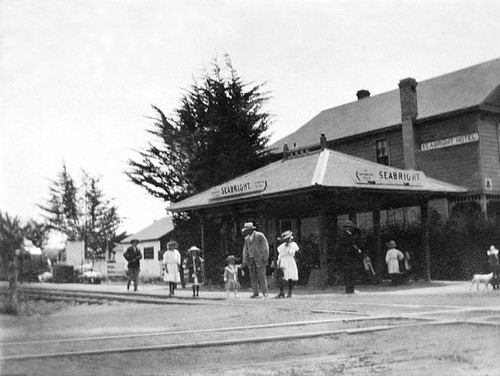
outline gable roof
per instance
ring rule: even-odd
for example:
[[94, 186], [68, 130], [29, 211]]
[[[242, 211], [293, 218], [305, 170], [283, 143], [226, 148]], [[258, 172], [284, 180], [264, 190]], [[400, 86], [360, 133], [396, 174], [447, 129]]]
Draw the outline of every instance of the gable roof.
[[[290, 149], [306, 147], [318, 144], [318, 136], [323, 132], [328, 140], [334, 140], [374, 131], [401, 124], [401, 116], [399, 88], [391, 91], [368, 97], [336, 107], [325, 110], [321, 112], [297, 130], [272, 144], [269, 149], [281, 149], [286, 142]], [[495, 91], [500, 91], [500, 58], [420, 82], [417, 86], [418, 119], [423, 119], [470, 108], [486, 103]]]
[[[279, 195], [301, 192], [322, 187], [343, 190], [352, 190], [353, 188], [373, 192], [378, 190], [382, 191], [424, 193], [438, 195], [448, 195], [467, 192], [465, 188], [450, 184], [426, 177], [422, 172], [398, 169], [376, 163], [328, 149], [321, 151], [314, 152], [297, 157], [275, 162], [227, 182], [222, 185], [200, 193], [170, 206], [167, 210], [176, 211], [185, 211], [225, 205], [240, 201], [275, 197]], [[378, 174], [380, 171], [390, 173], [402, 173], [417, 174], [421, 184], [415, 185], [404, 185], [400, 182], [393, 184], [380, 184], [375, 181], [369, 182], [370, 178], [362, 179], [357, 179], [356, 171], [367, 174]], [[236, 191], [243, 187], [249, 187], [255, 183], [259, 183], [259, 188], [254, 190], [250, 188], [243, 194], [216, 197], [223, 189], [227, 192], [233, 186]]]
[[173, 221], [171, 216], [167, 216], [158, 220], [156, 220], [150, 225], [145, 228], [134, 234], [129, 236], [121, 241], [122, 244], [130, 243], [131, 239], [137, 239], [142, 242], [142, 241], [153, 240], [157, 240], [169, 233], [174, 229]]

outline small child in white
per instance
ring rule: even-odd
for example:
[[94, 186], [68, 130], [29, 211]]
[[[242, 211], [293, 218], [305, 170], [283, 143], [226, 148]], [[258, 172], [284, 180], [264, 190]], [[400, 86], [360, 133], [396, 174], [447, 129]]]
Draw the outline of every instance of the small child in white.
[[233, 289], [235, 298], [238, 298], [238, 290], [240, 286], [238, 279], [238, 271], [241, 267], [241, 265], [235, 265], [235, 256], [231, 255], [227, 257], [228, 264], [224, 270], [224, 280], [227, 293], [227, 298], [229, 298], [230, 292]]

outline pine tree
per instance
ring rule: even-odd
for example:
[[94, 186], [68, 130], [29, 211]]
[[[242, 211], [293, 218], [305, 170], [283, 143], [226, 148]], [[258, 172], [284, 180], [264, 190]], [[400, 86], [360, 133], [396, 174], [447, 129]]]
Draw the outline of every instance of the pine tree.
[[45, 205], [38, 205], [40, 209], [44, 212], [44, 216], [46, 224], [49, 228], [54, 229], [66, 234], [69, 240], [75, 240], [79, 239], [81, 231], [81, 226], [80, 219], [82, 214], [79, 210], [78, 205], [77, 188], [75, 182], [68, 172], [65, 163], [63, 163], [62, 169], [55, 180], [52, 180], [49, 189], [49, 197]]
[[107, 199], [99, 186], [100, 178], [93, 177], [83, 171], [82, 183], [78, 188], [74, 180], [68, 172], [65, 163], [56, 180], [52, 180], [49, 189], [49, 197], [44, 205], [38, 205], [43, 212], [47, 228], [58, 230], [67, 235], [69, 241], [84, 241], [87, 250], [99, 251], [103, 254], [108, 247], [113, 247], [111, 240], [116, 237], [116, 232], [121, 223], [121, 219], [119, 215], [117, 206], [113, 204], [112, 200]]

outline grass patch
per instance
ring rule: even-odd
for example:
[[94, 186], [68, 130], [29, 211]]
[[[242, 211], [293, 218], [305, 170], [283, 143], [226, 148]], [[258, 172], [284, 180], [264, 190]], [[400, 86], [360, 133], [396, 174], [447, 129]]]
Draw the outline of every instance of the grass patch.
[[48, 315], [69, 307], [75, 305], [75, 303], [62, 302], [58, 301], [51, 301], [49, 302], [44, 300], [30, 299], [20, 296], [17, 305], [12, 301], [9, 296], [0, 296], [0, 314], [4, 315], [23, 316]]

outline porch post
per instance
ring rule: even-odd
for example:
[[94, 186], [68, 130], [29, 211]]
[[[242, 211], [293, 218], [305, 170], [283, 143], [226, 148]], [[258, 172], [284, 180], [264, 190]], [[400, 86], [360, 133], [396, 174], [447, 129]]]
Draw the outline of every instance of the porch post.
[[327, 224], [326, 211], [322, 208], [319, 212], [319, 237], [318, 241], [320, 265], [320, 277], [318, 283], [320, 287], [326, 287], [328, 278], [328, 273], [327, 252], [328, 242], [327, 244], [328, 235]]
[[427, 282], [431, 281], [430, 255], [429, 236], [429, 226], [428, 205], [428, 201], [426, 200], [420, 204], [420, 208], [422, 228], [422, 246], [424, 254], [424, 269], [425, 273], [424, 277]]
[[204, 229], [204, 221], [203, 216], [200, 215], [200, 227], [201, 243], [202, 257], [205, 261], [205, 254]]
[[377, 208], [372, 211], [373, 224], [374, 238], [374, 254], [376, 258], [375, 268], [377, 276], [376, 275], [377, 281], [382, 281], [383, 271], [383, 264], [384, 256], [382, 246], [381, 230], [380, 215], [380, 210], [381, 209]]

